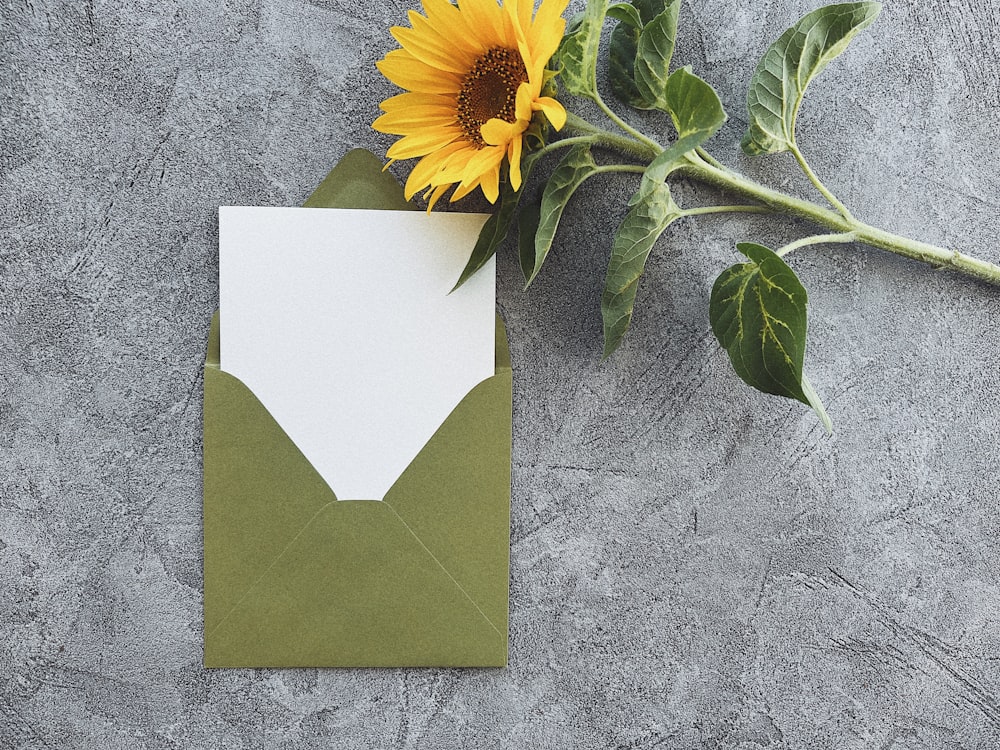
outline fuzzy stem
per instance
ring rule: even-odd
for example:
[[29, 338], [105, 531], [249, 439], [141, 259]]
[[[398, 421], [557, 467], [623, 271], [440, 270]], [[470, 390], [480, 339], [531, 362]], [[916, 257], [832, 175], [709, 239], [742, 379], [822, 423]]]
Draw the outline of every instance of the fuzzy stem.
[[695, 180], [729, 191], [758, 202], [776, 212], [803, 218], [840, 234], [853, 233], [859, 242], [933, 265], [953, 269], [1000, 287], [1000, 266], [961, 253], [897, 235], [864, 223], [808, 201], [797, 198], [759, 184], [736, 173], [715, 166], [696, 156], [689, 156], [688, 164], [678, 169], [678, 173]]
[[854, 217], [842, 202], [827, 188], [813, 171], [797, 146], [793, 143], [789, 148], [805, 174], [812, 183], [827, 200], [833, 206], [849, 221], [853, 221]]
[[536, 159], [563, 148], [581, 144], [588, 144], [601, 145], [600, 138], [596, 135], [580, 135], [560, 139], [547, 144], [542, 148], [532, 153], [531, 156]]
[[776, 251], [775, 254], [782, 257], [800, 248], [817, 244], [838, 243], [848, 243], [856, 240], [857, 236], [855, 232], [846, 232], [848, 233], [818, 235], [807, 237], [788, 244]]
[[628, 124], [609, 107], [598, 94], [595, 100], [600, 110], [622, 130], [631, 136], [637, 141], [652, 149], [658, 150], [662, 150], [658, 143]]
[[645, 171], [645, 167], [638, 165], [614, 164], [598, 166], [594, 171], [595, 174], [612, 173], [634, 173], [641, 174]]
[[[568, 112], [565, 130], [590, 137], [595, 145], [609, 148], [648, 162], [662, 151], [660, 147], [650, 141], [646, 142], [616, 134], [595, 126], [571, 112]], [[553, 145], [560, 143], [562, 141], [556, 141]]]
[[701, 157], [705, 161], [714, 166], [721, 169], [726, 170], [726, 167], [716, 159], [702, 147], [698, 147], [696, 150], [697, 155]]
[[681, 211], [681, 215], [686, 217], [712, 214], [729, 213], [745, 213], [768, 214], [773, 213], [772, 210], [765, 206], [753, 205], [720, 205], [716, 206], [697, 207]]

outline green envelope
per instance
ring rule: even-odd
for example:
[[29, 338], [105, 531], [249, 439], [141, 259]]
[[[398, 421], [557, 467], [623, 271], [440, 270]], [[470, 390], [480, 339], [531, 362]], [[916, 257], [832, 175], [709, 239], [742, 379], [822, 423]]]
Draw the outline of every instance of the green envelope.
[[[238, 379], [219, 369], [218, 319], [213, 322], [204, 374], [204, 571], [205, 667], [433, 666], [505, 666], [507, 661], [511, 421], [511, 371], [505, 331], [497, 318], [495, 373], [467, 394], [396, 481], [382, 501], [340, 501], [252, 392]], [[309, 207], [411, 209], [396, 181], [368, 151], [349, 152], [305, 204]]]

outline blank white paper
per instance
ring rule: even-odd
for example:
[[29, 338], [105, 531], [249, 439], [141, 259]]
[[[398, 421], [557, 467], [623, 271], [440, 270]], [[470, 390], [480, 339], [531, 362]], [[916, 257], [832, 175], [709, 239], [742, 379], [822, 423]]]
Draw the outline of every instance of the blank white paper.
[[220, 207], [220, 367], [250, 388], [341, 500], [380, 500], [468, 391], [494, 374], [495, 266], [492, 260], [457, 291], [450, 293], [466, 262], [487, 216], [479, 214], [293, 208]]

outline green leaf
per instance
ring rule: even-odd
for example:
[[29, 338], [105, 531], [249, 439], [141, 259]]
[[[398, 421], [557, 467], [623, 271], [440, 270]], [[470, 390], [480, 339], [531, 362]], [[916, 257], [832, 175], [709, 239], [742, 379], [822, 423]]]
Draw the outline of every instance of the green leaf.
[[832, 434], [833, 428], [832, 421], [828, 415], [822, 402], [818, 394], [815, 390], [804, 372], [802, 373], [802, 388], [808, 402], [820, 419], [828, 434]]
[[[610, 37], [608, 71], [608, 81], [611, 92], [621, 101], [630, 106], [640, 109], [653, 109], [656, 105], [643, 97], [636, 84], [634, 71], [641, 29], [666, 10], [666, 0], [632, 0], [631, 6], [637, 10], [640, 24], [635, 25], [635, 17], [630, 15], [631, 20], [621, 19], [621, 23], [616, 24]], [[619, 18], [618, 14], [612, 12], [616, 6], [612, 6], [608, 12], [609, 16]]]
[[597, 173], [598, 168], [592, 157], [589, 146], [584, 144], [572, 148], [559, 163], [549, 178], [542, 195], [538, 227], [535, 237], [533, 258], [527, 259], [522, 256], [522, 269], [529, 268], [525, 274], [526, 286], [530, 285], [539, 272], [550, 249], [564, 208], [576, 189], [587, 179]]
[[668, 225], [681, 215], [681, 211], [673, 200], [668, 185], [660, 184], [635, 201], [619, 228], [614, 240], [601, 304], [604, 334], [604, 358], [610, 356], [619, 345], [631, 322], [638, 284], [652, 247]]
[[651, 109], [652, 105], [643, 98], [634, 80], [634, 67], [640, 30], [620, 22], [614, 28], [610, 37], [608, 64], [608, 81], [610, 90], [615, 97], [627, 105], [640, 109]]
[[691, 72], [690, 65], [675, 71], [669, 78], [666, 93], [666, 104], [680, 139], [693, 135], [702, 135], [707, 133], [706, 139], [717, 132], [725, 122], [727, 117], [719, 97], [712, 86]]
[[642, 29], [643, 23], [640, 14], [636, 7], [628, 3], [617, 3], [607, 8], [607, 16], [615, 19], [635, 29]]
[[807, 293], [791, 268], [772, 250], [756, 243], [741, 243], [736, 246], [751, 262], [733, 265], [719, 276], [711, 290], [710, 317], [712, 329], [720, 343], [727, 351], [735, 371], [746, 383], [763, 392], [792, 398], [814, 407], [826, 425], [829, 421], [816, 394], [805, 380], [802, 372], [806, 341], [807, 319]]
[[584, 12], [580, 12], [573, 15], [567, 23], [565, 30], [564, 35], [569, 35], [577, 32], [582, 24], [586, 15]]
[[643, 26], [650, 23], [653, 19], [664, 11], [667, 5], [671, 0], [631, 0], [633, 6], [638, 9], [641, 21]]
[[678, 139], [652, 161], [643, 174], [639, 191], [631, 201], [638, 201], [657, 188], [680, 165], [685, 154], [701, 145], [716, 133], [726, 121], [727, 116], [716, 92], [709, 84], [691, 72], [689, 66], [675, 71], [668, 79], [665, 97], [666, 107], [672, 118], [678, 133]]
[[638, 39], [634, 68], [634, 80], [642, 98], [653, 108], [667, 111], [666, 91], [669, 74], [669, 68], [676, 40], [678, 16], [680, 4], [679, 0], [670, 0], [664, 10], [643, 27]]
[[540, 219], [541, 206], [540, 197], [521, 206], [519, 213], [518, 222], [519, 261], [522, 272], [526, 280], [531, 275], [535, 260], [535, 239]]
[[804, 94], [810, 82], [835, 58], [844, 50], [852, 39], [875, 20], [882, 7], [879, 2], [857, 2], [826, 6], [807, 14], [783, 34], [767, 51], [755, 70], [748, 92], [749, 128], [741, 143], [744, 152], [751, 155], [789, 151], [795, 145], [795, 123]]
[[500, 191], [497, 209], [485, 222], [468, 261], [452, 291], [459, 288], [492, 258], [500, 244], [506, 239], [516, 209], [522, 193], [536, 159], [536, 155], [527, 155], [521, 161], [522, 182], [520, 190], [514, 191], [509, 182], [509, 170], [501, 170]]
[[564, 37], [556, 54], [558, 64], [561, 68], [559, 80], [569, 94], [597, 99], [596, 78], [596, 68], [601, 32], [605, 17], [607, 4], [606, 0], [588, 0], [586, 9], [577, 29]]

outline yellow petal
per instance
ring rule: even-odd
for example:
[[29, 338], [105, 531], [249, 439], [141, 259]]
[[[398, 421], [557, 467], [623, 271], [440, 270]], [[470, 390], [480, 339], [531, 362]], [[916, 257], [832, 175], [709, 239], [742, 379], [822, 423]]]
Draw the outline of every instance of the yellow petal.
[[379, 132], [400, 135], [405, 135], [423, 129], [434, 129], [451, 128], [455, 130], [456, 137], [461, 135], [461, 131], [456, 121], [454, 111], [449, 109], [433, 110], [415, 108], [408, 111], [401, 111], [386, 113], [377, 118], [372, 124], [373, 129]]
[[505, 15], [508, 23], [507, 37], [511, 44], [516, 47], [529, 73], [533, 63], [532, 51], [528, 43], [527, 31], [528, 23], [522, 23], [519, 14], [518, 0], [512, 0], [504, 5], [507, 11]]
[[426, 18], [415, 11], [408, 11], [408, 17], [414, 31], [420, 35], [429, 37], [429, 42], [434, 44], [454, 58], [455, 63], [461, 67], [463, 72], [471, 66], [475, 59], [482, 51], [474, 41], [474, 37], [464, 19], [455, 6], [445, 0], [443, 8], [435, 0], [425, 4]]
[[505, 0], [506, 5], [512, 5], [516, 8], [515, 15], [519, 25], [523, 30], [527, 30], [531, 23], [532, 14], [534, 7], [534, 0]]
[[456, 94], [461, 86], [461, 78], [456, 74], [435, 69], [418, 60], [405, 50], [395, 50], [390, 52], [376, 64], [381, 73], [396, 85], [409, 91], [433, 94]]
[[516, 191], [520, 189], [522, 181], [521, 164], [520, 165], [523, 142], [523, 137], [519, 134], [516, 138], [512, 139], [508, 152], [510, 183], [512, 188]]
[[459, 0], [458, 7], [468, 24], [476, 39], [485, 50], [495, 46], [505, 46], [504, 24], [499, 4], [488, 0]]
[[459, 141], [448, 145], [422, 158], [414, 167], [407, 179], [404, 191], [407, 201], [423, 188], [435, 186], [433, 180], [442, 169], [451, 155], [463, 149], [467, 146]]
[[567, 118], [567, 114], [563, 105], [556, 100], [550, 97], [539, 97], [532, 105], [533, 109], [542, 111], [551, 124], [557, 131], [562, 129], [565, 124]]
[[414, 14], [413, 28], [415, 32], [428, 37], [430, 41], [448, 54], [463, 75], [467, 72], [482, 51], [470, 38], [470, 33], [466, 30], [457, 31], [447, 26], [441, 30], [435, 26], [426, 18], [418, 14]]
[[492, 204], [496, 202], [499, 194], [499, 163], [497, 166], [481, 177], [480, 186], [487, 200]]
[[479, 187], [479, 182], [478, 180], [467, 186], [457, 186], [449, 201], [454, 202], [464, 197]]
[[387, 157], [395, 159], [408, 159], [426, 155], [455, 141], [458, 135], [450, 130], [438, 130], [420, 131], [406, 135], [391, 146], [387, 153]]
[[[460, 183], [467, 178], [471, 181], [485, 168], [473, 162], [479, 155], [482, 149], [467, 140], [458, 141], [461, 147], [450, 152], [443, 160], [442, 168], [431, 179], [432, 184], [437, 185], [452, 183]], [[471, 169], [469, 163], [473, 163]]]
[[442, 185], [433, 189], [433, 191], [428, 199], [427, 213], [430, 213], [434, 206], [443, 195], [449, 189], [450, 185]]
[[410, 106], [392, 109], [380, 116], [398, 121], [436, 121], [446, 117], [453, 121], [457, 118], [455, 106], [427, 105], [414, 104]]
[[523, 131], [523, 127], [518, 129], [517, 123], [510, 123], [497, 118], [492, 118], [480, 127], [481, 136], [486, 144], [494, 146], [508, 144], [515, 135]]
[[519, 38], [526, 38], [526, 33], [530, 26], [534, 3], [534, 0], [504, 0], [503, 8], [505, 19], [505, 33], [510, 46], [514, 46]]
[[453, 40], [458, 46], [472, 50], [479, 48], [472, 43], [475, 37], [465, 18], [456, 6], [447, 0], [422, 0], [427, 22], [441, 37], [447, 40]]
[[415, 108], [447, 108], [454, 111], [456, 106], [456, 97], [452, 95], [431, 94], [415, 92], [405, 92], [391, 97], [380, 104], [380, 108], [385, 112], [396, 112], [408, 110]]
[[487, 146], [476, 151], [474, 155], [460, 163], [458, 159], [452, 159], [438, 176], [438, 182], [459, 182], [463, 185], [467, 185], [479, 179], [490, 170], [498, 168], [506, 152], [506, 148], [498, 146]]
[[[408, 11], [408, 17], [412, 28], [422, 34], [429, 35], [452, 49], [459, 48], [469, 52], [474, 49], [464, 40], [468, 35], [468, 29], [461, 16], [454, 7], [446, 1], [446, 5], [452, 8], [456, 13], [453, 17], [443, 16], [438, 10], [430, 11], [425, 3], [425, 17], [413, 10]], [[433, 7], [436, 3], [429, 3]]]
[[561, 17], [567, 6], [569, 0], [543, 0], [528, 31], [528, 42], [533, 52], [535, 60], [548, 61], [557, 49], [562, 39], [565, 28], [565, 20]]
[[518, 120], [524, 123], [522, 130], [525, 129], [532, 116], [533, 108], [533, 85], [529, 82], [520, 84], [516, 93], [515, 108], [515, 115]]
[[436, 35], [421, 33], [415, 29], [395, 26], [390, 29], [390, 33], [400, 44], [407, 51], [417, 59], [438, 70], [446, 71], [462, 76], [468, 71], [468, 65], [462, 63], [453, 55], [453, 50], [439, 43]]

